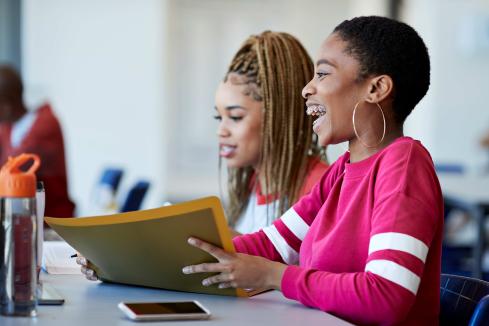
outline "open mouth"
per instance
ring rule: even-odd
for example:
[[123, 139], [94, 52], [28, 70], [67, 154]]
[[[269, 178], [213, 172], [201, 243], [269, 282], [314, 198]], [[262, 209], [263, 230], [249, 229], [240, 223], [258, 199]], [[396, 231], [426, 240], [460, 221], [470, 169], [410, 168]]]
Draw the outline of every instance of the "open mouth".
[[319, 118], [315, 119], [314, 124], [316, 124], [318, 120], [320, 120], [321, 117], [325, 115], [327, 111], [325, 107], [321, 105], [317, 104], [312, 104], [314, 105], [308, 105], [307, 107], [306, 114], [312, 116], [317, 117]]
[[221, 145], [220, 148], [220, 156], [225, 157], [223, 158], [228, 158], [232, 156], [235, 152], [236, 150], [236, 146], [225, 145]]

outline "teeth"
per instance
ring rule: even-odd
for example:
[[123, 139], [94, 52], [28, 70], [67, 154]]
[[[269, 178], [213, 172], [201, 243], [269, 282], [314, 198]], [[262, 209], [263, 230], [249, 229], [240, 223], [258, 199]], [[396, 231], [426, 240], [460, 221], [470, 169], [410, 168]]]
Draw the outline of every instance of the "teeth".
[[325, 114], [326, 114], [326, 109], [324, 106], [320, 105], [310, 105], [312, 106], [308, 106], [306, 112], [307, 115], [316, 116], [321, 116]]
[[228, 146], [224, 145], [221, 147], [221, 151], [226, 154], [231, 152], [236, 148], [233, 146]]

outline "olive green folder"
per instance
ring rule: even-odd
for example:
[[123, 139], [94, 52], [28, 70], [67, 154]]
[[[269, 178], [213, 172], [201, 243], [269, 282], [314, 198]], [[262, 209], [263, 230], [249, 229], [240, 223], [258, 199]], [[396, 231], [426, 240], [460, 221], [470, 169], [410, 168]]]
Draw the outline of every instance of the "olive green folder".
[[241, 289], [219, 289], [215, 286], [204, 287], [201, 282], [208, 274], [182, 274], [182, 267], [207, 262], [216, 262], [215, 258], [203, 251], [188, 244], [187, 240], [191, 235], [220, 247], [229, 252], [234, 252], [230, 234], [220, 201], [216, 196], [204, 198], [159, 208], [111, 215], [77, 218], [58, 218], [46, 217], [45, 220], [63, 239], [91, 262], [100, 279], [111, 282], [181, 291], [234, 296], [248, 296], [248, 292]]

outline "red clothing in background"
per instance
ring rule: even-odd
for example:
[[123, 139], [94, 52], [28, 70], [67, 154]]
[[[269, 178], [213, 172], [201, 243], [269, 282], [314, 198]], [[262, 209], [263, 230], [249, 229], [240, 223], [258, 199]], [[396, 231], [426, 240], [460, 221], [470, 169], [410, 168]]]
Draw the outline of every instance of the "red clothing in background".
[[9, 156], [14, 156], [24, 153], [33, 153], [39, 155], [41, 162], [40, 168], [36, 174], [39, 181], [43, 181], [46, 193], [45, 216], [58, 217], [73, 217], [75, 204], [70, 200], [67, 189], [67, 182], [63, 136], [59, 122], [53, 113], [49, 104], [45, 104], [36, 111], [36, 116], [32, 125], [18, 147], [12, 147], [11, 136], [13, 124], [9, 123], [0, 124], [0, 163], [3, 165], [7, 160]]

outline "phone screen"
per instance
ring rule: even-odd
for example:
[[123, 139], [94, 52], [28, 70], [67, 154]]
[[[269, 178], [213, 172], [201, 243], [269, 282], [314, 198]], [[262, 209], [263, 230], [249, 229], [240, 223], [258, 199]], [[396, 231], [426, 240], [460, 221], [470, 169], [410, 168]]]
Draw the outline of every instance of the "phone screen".
[[191, 302], [171, 302], [149, 303], [126, 303], [126, 306], [130, 309], [137, 315], [150, 315], [173, 314], [206, 314], [206, 312], [194, 302], [190, 301]]

